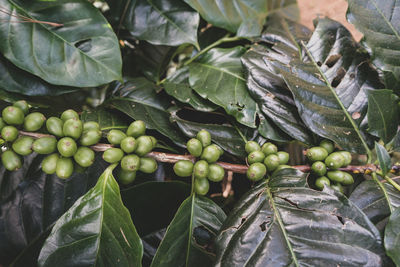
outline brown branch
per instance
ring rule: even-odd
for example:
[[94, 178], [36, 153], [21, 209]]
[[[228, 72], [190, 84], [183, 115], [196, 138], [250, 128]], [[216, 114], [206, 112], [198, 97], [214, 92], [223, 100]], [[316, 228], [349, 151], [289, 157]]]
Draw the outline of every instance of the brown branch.
[[20, 19], [19, 21], [15, 21], [9, 20], [10, 21], [1, 20], [2, 22], [19, 23], [35, 23], [46, 24], [55, 27], [60, 27], [65, 25], [53, 22], [50, 22], [38, 20], [33, 19], [23, 15], [17, 14], [19, 15], [14, 15], [8, 10], [4, 8], [0, 8], [0, 12], [4, 13], [12, 17], [14, 17]]
[[223, 191], [222, 195], [225, 199], [226, 198], [230, 195], [232, 188], [233, 173], [232, 171], [228, 171], [226, 176], [222, 185], [223, 187]]

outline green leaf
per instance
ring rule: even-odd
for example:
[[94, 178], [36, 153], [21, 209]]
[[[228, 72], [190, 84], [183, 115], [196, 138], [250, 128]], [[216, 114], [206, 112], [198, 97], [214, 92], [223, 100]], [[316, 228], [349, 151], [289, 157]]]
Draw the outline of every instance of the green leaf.
[[189, 85], [189, 68], [185, 66], [181, 68], [174, 72], [171, 76], [167, 77], [167, 79], [164, 84], [165, 90], [168, 94], [179, 100], [180, 102], [187, 103], [197, 110], [202, 111], [213, 111], [218, 108], [216, 105], [198, 95]]
[[199, 23], [199, 17], [198, 13], [194, 11], [182, 1], [164, 0], [138, 0], [134, 1], [124, 0], [108, 0], [112, 13], [130, 32], [134, 36], [141, 40], [145, 40], [151, 43], [156, 44], [175, 46], [186, 43], [198, 46], [197, 39], [197, 30]]
[[375, 148], [380, 167], [382, 171], [383, 176], [387, 176], [386, 175], [391, 169], [392, 164], [391, 163], [391, 158], [389, 154], [383, 146], [376, 142], [375, 143]]
[[[381, 238], [376, 228], [358, 208], [341, 194], [334, 191], [328, 192], [321, 192], [304, 187], [300, 181], [304, 181], [307, 175], [292, 169], [293, 174], [286, 178], [288, 169], [271, 178], [271, 181], [264, 182], [253, 188], [239, 201], [225, 221], [216, 240], [217, 252], [217, 259], [216, 266], [337, 266], [382, 266], [382, 256], [384, 255]], [[298, 184], [294, 184], [290, 181], [298, 176]]]
[[257, 129], [260, 135], [267, 139], [278, 142], [288, 142], [292, 140], [289, 136], [273, 123], [268, 120], [263, 114], [258, 114], [259, 119], [260, 121], [258, 129]]
[[115, 110], [110, 110], [103, 108], [97, 108], [99, 109], [89, 110], [84, 110], [80, 117], [83, 122], [94, 121], [98, 123], [99, 123], [101, 131], [107, 131], [113, 129], [123, 129], [121, 130], [127, 129], [128, 125], [128, 124], [122, 117], [121, 119], [121, 115], [119, 112], [115, 112]]
[[397, 131], [397, 127], [399, 123], [399, 110], [397, 102], [397, 97], [393, 94], [391, 90], [368, 90], [368, 121], [369, 127], [368, 131], [372, 134], [379, 137], [386, 143], [390, 142], [395, 135]]
[[178, 210], [174, 218], [168, 228], [164, 238], [159, 247], [151, 265], [152, 267], [165, 266], [211, 266], [213, 257], [212, 247], [214, 239], [218, 232], [226, 216], [222, 209], [216, 204], [208, 198], [193, 194], [184, 201]]
[[8, 92], [31, 96], [38, 96], [47, 95], [51, 96], [63, 94], [71, 92], [78, 90], [78, 88], [62, 86], [58, 86], [50, 84], [39, 78], [35, 76], [30, 73], [18, 68], [0, 54], [0, 88]]
[[117, 89], [114, 95], [115, 97], [111, 102], [116, 108], [136, 120], [142, 120], [146, 123], [146, 127], [150, 129], [154, 129], [170, 139], [176, 144], [182, 146], [186, 143], [186, 139], [182, 135], [177, 127], [170, 122], [170, 115], [167, 109], [170, 104], [167, 98], [163, 95], [157, 94], [157, 86], [144, 78], [134, 78], [129, 80], [123, 85], [117, 86]]
[[207, 0], [203, 1], [197, 0], [185, 0], [185, 2], [192, 6], [209, 23], [227, 30], [239, 36], [246, 37], [251, 37], [258, 36], [261, 32], [266, 18], [268, 14], [278, 12], [292, 19], [298, 19], [298, 13], [297, 2], [294, 0], [283, 0], [275, 1], [271, 0], [267, 1], [263, 0], [251, 0], [219, 1]]
[[[0, 50], [6, 58], [18, 67], [35, 75], [52, 84], [65, 85], [79, 87], [85, 87], [96, 86], [121, 79], [121, 71], [122, 65], [118, 41], [111, 27], [101, 13], [90, 2], [77, 0], [39, 1], [1, 0], [0, 5], [5, 12], [0, 12], [0, 39], [8, 41], [0, 42]], [[32, 22], [24, 22], [22, 15], [32, 20], [62, 24], [57, 26], [46, 23]]]
[[237, 121], [247, 126], [254, 128], [257, 109], [257, 105], [249, 94], [246, 85], [246, 81], [243, 75], [243, 69], [240, 58], [245, 51], [241, 46], [229, 49], [215, 48], [202, 55], [196, 60], [189, 64], [189, 81], [190, 85], [199, 95], [224, 108], [227, 113], [235, 117]]
[[117, 166], [115, 164], [108, 167], [100, 177], [96, 185], [83, 196], [77, 200], [71, 208], [57, 221], [43, 247], [40, 254], [38, 262], [39, 266], [94, 265], [109, 266], [117, 264], [121, 266], [141, 266], [141, 261], [143, 250], [141, 241], [131, 220], [129, 212], [122, 203], [118, 185], [113, 176], [111, 171]]
[[[385, 78], [396, 80], [392, 83], [387, 83], [387, 86], [394, 84], [398, 87], [388, 87], [392, 89], [397, 89], [400, 84], [400, 14], [398, 10], [400, 7], [400, 1], [398, 0], [383, 1], [373, 0], [348, 0], [349, 4], [347, 14], [347, 19], [356, 26], [359, 31], [364, 34], [363, 44], [372, 54], [373, 63], [384, 72]], [[373, 18], [373, 23], [371, 23], [371, 18]]]
[[400, 266], [400, 253], [399, 255], [400, 247], [400, 223], [399, 225], [400, 219], [400, 208], [397, 208], [392, 214], [389, 219], [388, 223], [385, 229], [384, 243], [387, 255], [390, 256], [396, 265], [396, 266]]

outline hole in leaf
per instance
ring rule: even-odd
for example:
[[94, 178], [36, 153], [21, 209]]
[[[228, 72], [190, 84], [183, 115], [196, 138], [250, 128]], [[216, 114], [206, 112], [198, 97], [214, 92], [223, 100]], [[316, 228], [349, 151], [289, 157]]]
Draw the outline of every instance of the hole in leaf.
[[339, 85], [346, 73], [345, 69], [341, 68], [337, 71], [337, 73], [336, 77], [332, 80], [331, 85], [331, 86], [335, 88]]
[[245, 105], [241, 105], [238, 101], [236, 104], [236, 107], [238, 111], [242, 111], [245, 107]]
[[261, 229], [262, 232], [266, 231], [268, 223], [269, 222], [264, 221], [266, 222], [263, 222], [263, 223], [259, 225]]
[[85, 52], [85, 53], [90, 51], [92, 47], [92, 43], [91, 45], [92, 40], [90, 39], [83, 39], [85, 40], [81, 40], [75, 43], [74, 46], [84, 52]]
[[351, 73], [350, 76], [351, 79], [354, 79], [355, 78], [355, 74], [353, 73]]
[[343, 226], [345, 224], [344, 219], [340, 216], [337, 215], [338, 220], [340, 221]]
[[318, 66], [322, 66], [322, 64], [319, 60], [317, 63]]
[[190, 109], [182, 109], [177, 112], [178, 117], [184, 120], [190, 121], [193, 122], [211, 124], [218, 124], [220, 125], [226, 123], [226, 118], [218, 113], [214, 113], [202, 112]]
[[326, 60], [325, 64], [330, 68], [335, 65], [342, 56], [343, 55], [337, 54], [333, 55], [332, 55]]

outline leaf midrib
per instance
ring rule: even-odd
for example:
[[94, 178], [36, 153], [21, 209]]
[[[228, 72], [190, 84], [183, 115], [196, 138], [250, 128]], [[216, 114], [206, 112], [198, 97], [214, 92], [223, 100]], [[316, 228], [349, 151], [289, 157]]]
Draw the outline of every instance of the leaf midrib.
[[185, 266], [188, 267], [189, 265], [190, 248], [191, 246], [191, 237], [192, 233], [193, 221], [194, 205], [195, 201], [195, 193], [192, 193], [192, 197], [191, 195], [192, 200], [190, 214], [190, 220], [188, 232], [188, 237], [187, 250], [185, 262]]
[[194, 62], [191, 64], [197, 64], [203, 66], [203, 67], [208, 68], [224, 73], [232, 76], [236, 78], [245, 82], [246, 82], [246, 79], [236, 74], [225, 69], [219, 67], [215, 67], [211, 65], [204, 63], [198, 62]]
[[380, 116], [383, 119], [381, 120], [383, 124], [384, 135], [385, 139], [386, 139], [388, 135], [387, 134], [387, 129], [385, 117], [384, 118], [383, 112], [380, 106], [373, 95], [372, 94], [371, 98], [374, 103], [376, 106], [378, 110], [378, 112]]

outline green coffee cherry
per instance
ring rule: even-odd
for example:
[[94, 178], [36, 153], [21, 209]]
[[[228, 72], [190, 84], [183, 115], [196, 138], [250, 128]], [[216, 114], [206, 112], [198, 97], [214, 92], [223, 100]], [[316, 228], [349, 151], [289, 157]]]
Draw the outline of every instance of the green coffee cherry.
[[205, 160], [209, 163], [213, 163], [217, 161], [218, 160], [220, 156], [220, 152], [218, 148], [212, 145], [206, 146], [203, 150], [201, 157], [201, 159]]
[[269, 154], [264, 160], [264, 164], [266, 167], [268, 172], [272, 172], [273, 171], [280, 165], [280, 161], [278, 155], [273, 154]]
[[308, 149], [306, 153], [307, 158], [312, 162], [318, 161], [322, 161], [326, 159], [328, 155], [328, 154], [327, 150], [321, 147], [313, 147], [309, 149]]
[[7, 125], [1, 117], [0, 118], [0, 132], [6, 125], [7, 127]]
[[249, 141], [247, 142], [246, 142], [245, 146], [245, 150], [247, 154], [251, 154], [249, 153], [256, 151], [260, 151], [261, 149], [260, 145], [257, 142], [253, 141]]
[[187, 160], [179, 160], [174, 164], [173, 169], [176, 175], [180, 177], [187, 177], [192, 175], [194, 165], [191, 161]]
[[222, 181], [225, 175], [225, 171], [224, 170], [220, 165], [216, 164], [209, 164], [209, 170], [207, 178], [211, 181], [214, 182], [218, 182]]
[[283, 151], [279, 151], [278, 153], [277, 151], [277, 155], [279, 159], [280, 165], [284, 165], [288, 163], [289, 161], [289, 154], [287, 152]]
[[326, 166], [330, 169], [337, 169], [343, 166], [345, 162], [345, 159], [342, 154], [341, 154], [337, 152], [334, 152], [328, 156], [325, 160], [325, 162]]
[[35, 140], [31, 137], [27, 136], [20, 136], [12, 145], [12, 149], [18, 154], [24, 156], [26, 156], [32, 153], [32, 145], [34, 141]]
[[59, 158], [59, 154], [58, 153], [54, 153], [52, 154], [47, 156], [43, 159], [41, 164], [42, 166], [42, 171], [46, 173], [47, 174], [54, 174], [56, 171], [57, 162]]
[[45, 116], [41, 113], [37, 112], [34, 112], [27, 115], [24, 120], [24, 129], [27, 131], [33, 132], [39, 130], [43, 125], [46, 120]]
[[344, 164], [341, 166], [344, 167], [350, 164], [352, 160], [352, 157], [350, 152], [346, 151], [338, 151], [337, 153], [341, 154], [344, 158]]
[[354, 181], [353, 177], [350, 173], [344, 172], [344, 177], [342, 183], [344, 185], [350, 185], [354, 183]]
[[72, 174], [74, 170], [74, 164], [72, 159], [70, 158], [62, 158], [62, 157], [57, 160], [56, 169], [56, 175], [60, 178], [65, 179], [69, 178]]
[[13, 126], [5, 126], [1, 131], [1, 135], [4, 140], [8, 142], [13, 142], [18, 137], [19, 131]]
[[69, 110], [65, 110], [62, 114], [60, 118], [64, 122], [70, 119], [74, 119], [79, 120], [79, 116], [77, 112], [71, 109], [67, 109]]
[[325, 139], [320, 142], [319, 146], [325, 149], [328, 153], [329, 154], [333, 152], [335, 148], [334, 143], [331, 141], [327, 139]]
[[80, 143], [84, 146], [89, 146], [97, 144], [100, 140], [102, 136], [102, 132], [98, 130], [90, 130], [83, 132], [83, 133], [80, 138]]
[[33, 151], [34, 151], [39, 154], [49, 154], [54, 152], [57, 148], [57, 139], [53, 137], [41, 137], [33, 142], [32, 147]]
[[93, 150], [89, 148], [85, 147], [79, 147], [74, 156], [73, 156], [76, 163], [80, 166], [85, 168], [91, 166], [94, 162], [95, 158], [95, 154]]
[[252, 181], [256, 181], [260, 180], [265, 176], [267, 171], [265, 165], [261, 163], [257, 162], [250, 165], [246, 173], [249, 180], [250, 179]]
[[276, 145], [269, 142], [265, 143], [264, 143], [261, 148], [261, 151], [267, 156], [272, 154], [276, 154], [278, 150], [278, 149]]
[[1, 156], [3, 166], [9, 171], [15, 171], [22, 167], [22, 161], [20, 157], [15, 152], [11, 150], [8, 150], [4, 152], [3, 153]]
[[136, 139], [137, 143], [137, 147], [135, 151], [136, 154], [140, 156], [143, 156], [150, 152], [153, 148], [151, 137], [143, 135], [141, 136], [140, 136]]
[[292, 167], [288, 165], [279, 165], [272, 174], [273, 175], [280, 171], [280, 170], [290, 168], [292, 169]]
[[333, 189], [336, 191], [337, 191], [343, 194], [344, 193], [344, 189], [342, 185], [339, 183], [334, 183], [336, 184], [332, 184], [331, 187]]
[[263, 152], [261, 151], [254, 151], [250, 153], [247, 158], [248, 163], [251, 164], [258, 162], [263, 162], [265, 158], [265, 156]]
[[100, 130], [100, 126], [97, 122], [93, 121], [88, 121], [83, 124], [83, 131], [94, 130], [98, 130], [98, 131]]
[[311, 167], [311, 171], [318, 176], [324, 176], [326, 174], [327, 170], [325, 163], [324, 163], [321, 161], [317, 161], [313, 163]]
[[140, 120], [135, 120], [137, 121], [132, 122], [129, 126], [126, 133], [128, 136], [132, 136], [132, 137], [136, 138], [145, 134], [146, 128], [146, 126], [144, 122]]
[[108, 148], [103, 154], [103, 156], [102, 156], [105, 161], [112, 164], [115, 163], [119, 162], [123, 157], [124, 156], [124, 152], [121, 149], [117, 148]]
[[63, 132], [65, 136], [71, 137], [75, 139], [77, 139], [82, 135], [83, 129], [83, 122], [77, 119], [69, 119], [65, 121], [63, 127]]
[[126, 171], [135, 171], [139, 170], [140, 162], [141, 161], [139, 157], [139, 156], [133, 154], [131, 155], [127, 155], [123, 157], [120, 164], [121, 164], [121, 168]]
[[202, 195], [206, 195], [208, 193], [209, 189], [209, 183], [207, 179], [195, 179], [194, 182], [194, 190], [197, 194]]
[[136, 149], [138, 144], [137, 143], [134, 137], [128, 136], [129, 137], [124, 138], [121, 142], [120, 146], [123, 151], [128, 154], [134, 152]]
[[211, 143], [211, 136], [209, 132], [207, 130], [203, 129], [197, 133], [196, 137], [201, 143], [203, 147], [206, 147], [210, 145]]
[[5, 122], [10, 125], [19, 125], [23, 124], [24, 120], [24, 112], [18, 107], [13, 106], [9, 106], [5, 108], [4, 108], [2, 112], [2, 117]]
[[47, 131], [51, 134], [57, 137], [62, 137], [64, 136], [63, 129], [63, 124], [64, 122], [60, 119], [56, 117], [49, 117], [51, 118], [47, 119], [46, 124]]
[[58, 141], [57, 146], [58, 152], [64, 157], [72, 157], [76, 152], [77, 151], [77, 147], [76, 143], [72, 138], [68, 137], [63, 137], [65, 138], [62, 138]]
[[212, 144], [212, 146], [215, 146], [218, 150], [220, 154], [221, 157], [224, 153], [224, 150], [219, 146], [215, 144]]
[[203, 148], [202, 144], [198, 139], [194, 138], [191, 139], [186, 143], [187, 149], [191, 155], [197, 157], [201, 156]]
[[208, 176], [209, 170], [209, 164], [204, 160], [198, 160], [194, 165], [193, 169], [194, 177], [198, 179], [204, 179]]
[[328, 171], [327, 173], [327, 177], [331, 180], [335, 182], [342, 183], [344, 180], [344, 172], [337, 170], [333, 171]]
[[315, 184], [318, 189], [323, 190], [324, 186], [330, 186], [330, 181], [327, 177], [323, 176], [322, 176], [317, 179], [316, 178]]
[[20, 100], [16, 102], [12, 105], [16, 107], [17, 107], [21, 109], [25, 115], [29, 113], [29, 104], [24, 100]]
[[157, 161], [152, 158], [147, 157], [143, 157], [140, 159], [140, 163], [139, 170], [140, 171], [144, 173], [153, 173], [157, 170], [158, 166]]
[[107, 135], [107, 139], [110, 144], [116, 145], [120, 145], [123, 139], [127, 137], [127, 135], [123, 132], [122, 131], [113, 129], [114, 130], [109, 131], [109, 133]]
[[134, 171], [126, 171], [122, 169], [119, 169], [117, 173], [117, 177], [119, 182], [124, 185], [127, 185], [133, 182], [135, 182], [134, 181], [136, 177], [136, 172]]
[[152, 142], [152, 148], [155, 148], [157, 144], [157, 139], [153, 136], [149, 136]]

